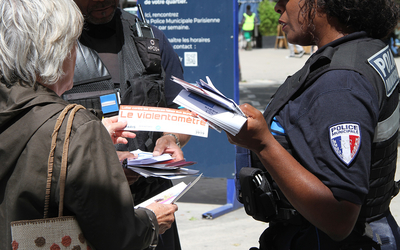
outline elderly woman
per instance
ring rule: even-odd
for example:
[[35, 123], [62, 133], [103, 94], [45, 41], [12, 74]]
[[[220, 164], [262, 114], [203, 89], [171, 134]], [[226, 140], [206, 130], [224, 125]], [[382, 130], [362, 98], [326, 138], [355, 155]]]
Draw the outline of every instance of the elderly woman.
[[[58, 97], [65, 91], [71, 88], [74, 70], [76, 53], [76, 42], [81, 33], [83, 18], [79, 9], [72, 0], [0, 0], [0, 7], [0, 142], [0, 249], [12, 250], [10, 226], [11, 221], [27, 220], [43, 218], [47, 171], [47, 160], [49, 156], [52, 132], [59, 114], [68, 103]], [[70, 139], [68, 158], [68, 168], [64, 201], [64, 215], [75, 215], [78, 222], [87, 240], [97, 249], [143, 249], [157, 244], [158, 234], [169, 228], [174, 220], [174, 213], [177, 209], [177, 205], [164, 205], [154, 203], [147, 208], [134, 209], [130, 189], [109, 134], [103, 124], [88, 111], [81, 109], [75, 114]], [[50, 201], [49, 217], [58, 216], [58, 181], [60, 170], [61, 153], [66, 124], [66, 120], [61, 127], [56, 146], [53, 179]], [[114, 130], [118, 128], [108, 124]]]
[[269, 227], [260, 238], [260, 249], [396, 249], [400, 249], [399, 228], [389, 210], [390, 199], [398, 193], [398, 184], [394, 180], [396, 167], [399, 114], [398, 104], [399, 76], [390, 50], [381, 40], [391, 32], [397, 23], [398, 9], [391, 0], [362, 1], [352, 0], [279, 0], [274, 9], [281, 15], [279, 21], [290, 43], [304, 45], [317, 45], [319, 50], [311, 56], [302, 69], [288, 79], [277, 91], [263, 115], [247, 103], [240, 107], [248, 117], [247, 123], [237, 136], [228, 135], [229, 142], [252, 150], [252, 166], [266, 170], [273, 191], [270, 197], [277, 206], [269, 205], [265, 220], [270, 222]]

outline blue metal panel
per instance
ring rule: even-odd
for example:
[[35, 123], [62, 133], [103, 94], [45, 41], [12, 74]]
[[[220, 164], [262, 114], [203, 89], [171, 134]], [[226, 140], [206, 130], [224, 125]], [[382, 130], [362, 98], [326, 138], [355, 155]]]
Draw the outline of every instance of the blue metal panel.
[[205, 219], [214, 219], [224, 214], [235, 210], [239, 208], [243, 207], [243, 204], [239, 203], [237, 199], [236, 200], [236, 195], [235, 180], [233, 179], [227, 179], [227, 203], [224, 205], [213, 210], [203, 213], [202, 216]]
[[[146, 19], [165, 33], [181, 60], [184, 71], [185, 80], [192, 83], [209, 76], [213, 83], [222, 93], [238, 102], [239, 98], [238, 84], [239, 80], [238, 45], [238, 28], [237, 13], [238, 5], [237, 0], [205, 0], [201, 1], [187, 0], [140, 0]], [[208, 138], [193, 137], [184, 149], [185, 159], [198, 162], [195, 167], [208, 177], [233, 178], [235, 173], [235, 148], [228, 142], [225, 132], [219, 133], [210, 129]]]

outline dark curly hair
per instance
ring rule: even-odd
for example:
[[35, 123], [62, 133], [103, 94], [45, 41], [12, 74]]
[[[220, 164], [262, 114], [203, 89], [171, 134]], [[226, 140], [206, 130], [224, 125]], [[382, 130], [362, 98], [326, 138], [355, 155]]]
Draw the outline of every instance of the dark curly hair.
[[317, 9], [321, 10], [329, 16], [337, 18], [340, 23], [343, 24], [346, 30], [350, 30], [353, 32], [360, 31], [364, 31], [372, 38], [382, 39], [388, 36], [393, 30], [397, 24], [399, 17], [399, 6], [392, 0], [316, 0], [302, 0], [304, 4], [301, 11], [304, 16], [308, 19], [308, 27], [313, 28], [312, 21], [316, 14]]

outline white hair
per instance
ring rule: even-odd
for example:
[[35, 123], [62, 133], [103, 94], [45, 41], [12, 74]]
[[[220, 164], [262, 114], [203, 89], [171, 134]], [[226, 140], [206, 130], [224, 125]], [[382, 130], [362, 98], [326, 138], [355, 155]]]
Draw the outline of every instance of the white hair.
[[1, 81], [8, 84], [23, 83], [34, 86], [39, 77], [42, 84], [51, 85], [57, 82], [64, 73], [62, 68], [64, 60], [69, 56], [72, 49], [81, 33], [83, 24], [83, 18], [80, 10], [73, 0], [0, 0], [0, 75]]

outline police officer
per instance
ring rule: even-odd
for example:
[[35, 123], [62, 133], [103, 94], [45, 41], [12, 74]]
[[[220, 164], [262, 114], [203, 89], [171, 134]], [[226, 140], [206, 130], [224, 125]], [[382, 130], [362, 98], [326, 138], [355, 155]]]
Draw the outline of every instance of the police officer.
[[302, 69], [292, 76], [279, 88], [263, 114], [249, 104], [244, 104], [240, 107], [248, 117], [248, 121], [237, 136], [227, 135], [230, 142], [252, 151], [252, 164], [267, 171], [266, 176], [269, 181], [275, 204], [272, 208], [273, 215], [268, 218], [270, 225], [260, 238], [259, 249], [400, 249], [399, 228], [389, 209], [390, 200], [398, 193], [398, 184], [394, 180], [396, 166], [399, 120], [399, 76], [390, 50], [381, 40], [394, 29], [399, 15], [398, 8], [392, 0], [363, 1], [293, 0], [278, 0], [275, 10], [281, 15], [279, 21], [290, 43], [318, 46], [318, 51], [311, 56]]

